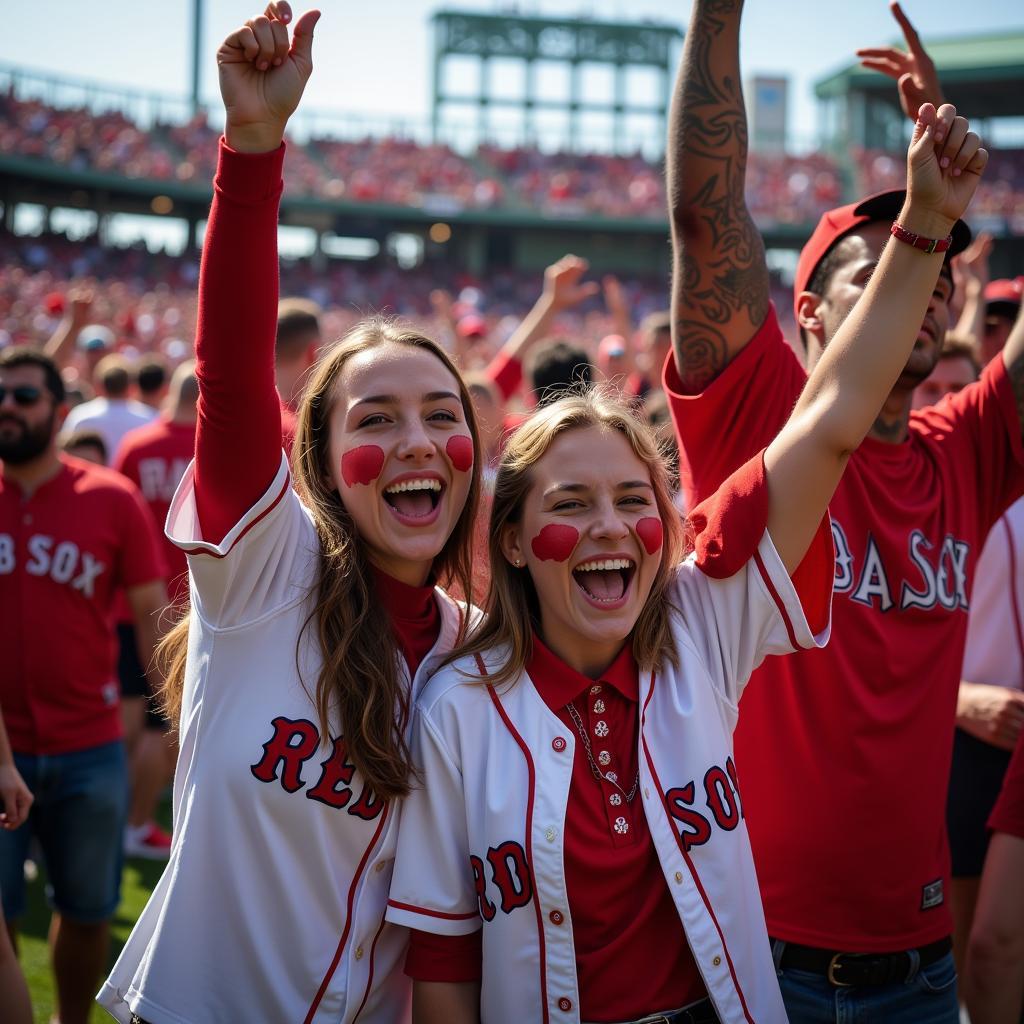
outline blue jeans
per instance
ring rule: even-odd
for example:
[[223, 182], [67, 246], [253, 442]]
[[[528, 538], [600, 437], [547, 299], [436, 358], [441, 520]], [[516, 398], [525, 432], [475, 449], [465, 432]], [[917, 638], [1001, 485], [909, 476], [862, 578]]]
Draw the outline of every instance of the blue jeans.
[[16, 766], [35, 798], [27, 821], [11, 833], [0, 829], [0, 891], [5, 919], [17, 919], [25, 912], [25, 885], [23, 868], [32, 835], [39, 838], [49, 882], [47, 893], [54, 910], [80, 923], [100, 923], [112, 917], [119, 903], [123, 839], [127, 810], [127, 768], [123, 744], [119, 741], [61, 755], [26, 755], [15, 753]]
[[[954, 959], [951, 953], [924, 968], [913, 966], [904, 982], [885, 986], [835, 987], [822, 975], [788, 968], [777, 972], [790, 1024], [960, 1024]], [[778, 942], [773, 945], [777, 965], [783, 944]]]

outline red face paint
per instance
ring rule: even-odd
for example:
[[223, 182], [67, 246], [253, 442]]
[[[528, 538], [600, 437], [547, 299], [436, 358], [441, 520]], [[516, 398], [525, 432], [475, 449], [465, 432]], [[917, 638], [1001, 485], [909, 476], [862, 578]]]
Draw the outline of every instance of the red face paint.
[[541, 560], [551, 560], [559, 562], [563, 562], [568, 559], [578, 543], [579, 533], [576, 528], [565, 525], [550, 524], [543, 527], [537, 536], [532, 540], [531, 545], [534, 555]]
[[357, 484], [368, 485], [378, 478], [382, 470], [385, 459], [383, 450], [378, 445], [365, 445], [350, 450], [344, 454], [341, 460], [341, 467], [342, 477], [346, 485], [351, 487]]
[[659, 518], [645, 517], [636, 523], [636, 532], [643, 544], [648, 554], [653, 555], [663, 544], [663, 524]]
[[471, 437], [464, 435], [457, 435], [449, 438], [446, 447], [446, 452], [454, 468], [461, 472], [467, 472], [472, 468], [474, 459], [473, 443]]

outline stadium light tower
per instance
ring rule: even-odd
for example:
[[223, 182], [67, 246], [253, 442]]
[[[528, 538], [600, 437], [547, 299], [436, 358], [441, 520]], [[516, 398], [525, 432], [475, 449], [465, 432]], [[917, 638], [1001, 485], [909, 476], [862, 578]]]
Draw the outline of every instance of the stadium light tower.
[[193, 0], [193, 40], [191, 90], [191, 104], [193, 117], [200, 109], [200, 62], [203, 16], [203, 0]]

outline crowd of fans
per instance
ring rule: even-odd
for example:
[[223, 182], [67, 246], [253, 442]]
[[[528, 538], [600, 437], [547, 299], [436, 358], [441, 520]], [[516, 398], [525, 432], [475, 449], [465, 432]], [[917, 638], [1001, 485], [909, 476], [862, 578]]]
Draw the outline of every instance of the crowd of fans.
[[[286, 191], [293, 195], [313, 195], [328, 199], [455, 210], [512, 207], [565, 217], [599, 216], [661, 219], [665, 205], [662, 167], [639, 155], [548, 153], [529, 147], [506, 149], [483, 143], [474, 154], [464, 156], [445, 145], [392, 137], [345, 140], [312, 137], [305, 145], [290, 144]], [[145, 132], [120, 113], [95, 114], [86, 108], [55, 108], [35, 99], [22, 99], [10, 92], [0, 97], [0, 151], [65, 164], [75, 169], [123, 173], [131, 177], [207, 185], [213, 173], [218, 133], [201, 113], [184, 124], [155, 124]], [[748, 170], [753, 213], [767, 223], [804, 224], [814, 220], [840, 197], [841, 181], [836, 161], [826, 155], [779, 156], [752, 154]]]

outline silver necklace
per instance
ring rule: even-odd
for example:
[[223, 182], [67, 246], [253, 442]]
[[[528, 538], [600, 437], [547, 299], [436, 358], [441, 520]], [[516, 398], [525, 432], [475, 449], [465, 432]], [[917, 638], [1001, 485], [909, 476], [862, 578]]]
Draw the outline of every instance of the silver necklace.
[[573, 702], [569, 702], [567, 706], [570, 716], [582, 742], [590, 768], [595, 778], [599, 781], [603, 780], [608, 782], [618, 790], [627, 803], [632, 802], [638, 790], [639, 782], [639, 767], [633, 783], [628, 793], [620, 787], [614, 772], [602, 773], [597, 765], [593, 755], [590, 741], [580, 716]]

